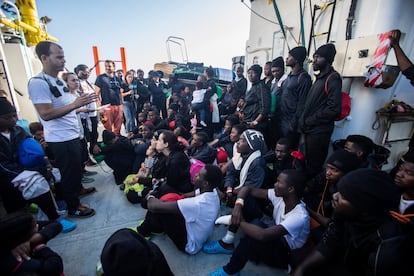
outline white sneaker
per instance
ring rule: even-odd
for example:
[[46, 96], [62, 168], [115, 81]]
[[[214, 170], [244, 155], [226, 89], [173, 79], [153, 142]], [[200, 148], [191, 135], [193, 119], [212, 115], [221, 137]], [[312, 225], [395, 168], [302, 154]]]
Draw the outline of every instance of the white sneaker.
[[200, 121], [200, 123], [203, 127], [207, 127], [207, 125], [204, 121]]
[[216, 219], [215, 224], [228, 225], [232, 224], [231, 223], [231, 215], [223, 215], [225, 216], [220, 216], [220, 217]]

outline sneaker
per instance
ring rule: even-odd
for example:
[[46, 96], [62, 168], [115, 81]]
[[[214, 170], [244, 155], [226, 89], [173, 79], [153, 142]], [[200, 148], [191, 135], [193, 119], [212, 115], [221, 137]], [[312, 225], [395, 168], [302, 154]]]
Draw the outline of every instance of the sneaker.
[[200, 125], [204, 126], [202, 127], [207, 127], [207, 125], [204, 121], [200, 121]]
[[232, 249], [227, 249], [221, 246], [222, 245], [218, 242], [220, 241], [214, 241], [204, 244], [203, 249], [202, 247], [203, 252], [210, 254], [226, 254], [230, 255], [234, 252], [233, 251]]
[[96, 272], [97, 276], [103, 276], [104, 274], [104, 273], [101, 261], [98, 261], [96, 265]]
[[95, 210], [84, 205], [80, 204], [77, 209], [73, 211], [69, 211], [68, 214], [69, 216], [74, 217], [84, 218], [93, 216], [94, 214], [95, 216]]
[[211, 276], [231, 276], [229, 275], [239, 276], [240, 274], [239, 272], [234, 274], [229, 274], [224, 271], [223, 267], [220, 268], [213, 272], [208, 275]]
[[98, 173], [94, 171], [90, 171], [84, 170], [83, 172], [83, 176], [88, 177], [88, 176], [92, 176], [97, 174]]
[[32, 202], [29, 206], [29, 212], [35, 214], [38, 212], [39, 208], [37, 204], [33, 203]]
[[82, 186], [81, 189], [79, 196], [80, 198], [91, 194], [97, 191], [95, 187], [90, 187], [86, 188]]
[[95, 180], [92, 178], [83, 177], [81, 181], [83, 184], [86, 184], [94, 182]]
[[62, 226], [62, 233], [67, 233], [74, 230], [77, 226], [77, 224], [69, 220], [62, 218], [61, 218], [57, 220]]
[[57, 210], [56, 210], [59, 216], [67, 216], [67, 205], [65, 201], [63, 200], [56, 200]]

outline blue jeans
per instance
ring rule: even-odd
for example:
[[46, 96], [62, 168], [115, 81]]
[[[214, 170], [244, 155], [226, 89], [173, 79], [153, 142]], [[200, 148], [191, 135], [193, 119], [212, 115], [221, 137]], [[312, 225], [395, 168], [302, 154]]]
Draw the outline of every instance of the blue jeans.
[[133, 102], [127, 102], [127, 101], [123, 103], [123, 113], [125, 117], [125, 126], [126, 132], [132, 132], [135, 127], [135, 115], [136, 111], [135, 110], [135, 106]]
[[206, 109], [204, 103], [193, 103], [191, 107], [193, 111], [198, 111], [200, 116], [200, 121], [202, 121], [206, 122]]

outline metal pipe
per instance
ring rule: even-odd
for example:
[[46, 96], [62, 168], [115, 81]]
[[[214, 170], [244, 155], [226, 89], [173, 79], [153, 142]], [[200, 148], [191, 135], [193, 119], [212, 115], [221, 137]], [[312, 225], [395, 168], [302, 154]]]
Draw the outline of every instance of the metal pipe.
[[126, 57], [125, 48], [123, 47], [120, 48], [121, 60], [122, 68], [125, 73], [127, 72], [126, 59]]
[[[100, 63], [99, 57], [98, 48], [97, 46], [93, 46], [93, 55], [95, 64], [94, 68], [95, 66], [96, 76], [97, 76], [101, 74], [101, 71], [99, 61]], [[92, 67], [91, 69], [93, 69]]]
[[27, 31], [35, 33], [38, 33], [38, 30], [34, 27], [33, 27], [30, 25], [29, 25], [18, 19], [15, 19], [13, 22], [18, 26], [22, 28]]

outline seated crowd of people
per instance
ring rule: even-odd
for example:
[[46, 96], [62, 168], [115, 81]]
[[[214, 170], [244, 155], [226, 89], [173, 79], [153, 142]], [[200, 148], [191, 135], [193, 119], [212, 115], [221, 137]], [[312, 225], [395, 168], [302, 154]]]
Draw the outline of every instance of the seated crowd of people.
[[[279, 58], [265, 65], [264, 77], [261, 81], [262, 67], [254, 64], [247, 72], [252, 86], [248, 91], [242, 68], [238, 68], [235, 79], [218, 98], [213, 69], [208, 68], [196, 84], [197, 100], [193, 101], [191, 87], [171, 82], [167, 85], [163, 83], [159, 72], [150, 72], [149, 80], [144, 80], [142, 70], [126, 72], [121, 78], [114, 75], [114, 62], [106, 61], [106, 72], [111, 75], [110, 87], [120, 93], [118, 104], [104, 96], [106, 82], [99, 76], [96, 81], [100, 117], [104, 127], [101, 142], [91, 136], [97, 126], [91, 123], [91, 118], [97, 117], [96, 107], [84, 106], [76, 110], [79, 119], [82, 162], [78, 173], [83, 174], [92, 155], [98, 163], [102, 160], [112, 169], [115, 182], [125, 194], [125, 199], [148, 210], [144, 219], [131, 229], [120, 229], [107, 240], [101, 255], [102, 269], [106, 275], [123, 275], [134, 272], [151, 275], [173, 275], [161, 250], [150, 240], [153, 235], [165, 233], [179, 250], [191, 256], [200, 252], [231, 255], [227, 263], [209, 275], [238, 275], [248, 261], [260, 262], [286, 271], [292, 275], [390, 275], [412, 275], [410, 261], [413, 257], [414, 152], [410, 151], [405, 154], [391, 176], [380, 169], [385, 161], [374, 142], [366, 136], [355, 134], [333, 144], [331, 155], [314, 158], [316, 148], [312, 143], [323, 143], [314, 132], [310, 113], [308, 118], [286, 113], [296, 100], [300, 112], [308, 112], [300, 91], [307, 90], [313, 98], [316, 88], [302, 67], [307, 52], [299, 46], [290, 51], [286, 61], [294, 74], [284, 75], [284, 60]], [[7, 214], [0, 222], [0, 273], [7, 275], [23, 271], [35, 272], [41, 275], [60, 275], [63, 271], [62, 259], [44, 244], [59, 233], [74, 230], [76, 224], [58, 214], [54, 198], [66, 202], [69, 191], [59, 183], [59, 176], [52, 174], [53, 168], [60, 168], [58, 155], [54, 157], [41, 134], [41, 123], [32, 122], [30, 129], [43, 154], [32, 164], [22, 164], [22, 143], [31, 137], [16, 122], [16, 111], [6, 98], [0, 97], [0, 159], [2, 177], [0, 191]], [[36, 172], [54, 187], [54, 193], [47, 189], [41, 193], [28, 196], [26, 189], [30, 180], [19, 182], [15, 178], [27, 171]], [[78, 80], [88, 78], [86, 66], [80, 65], [71, 73], [65, 73], [62, 77], [74, 99], [83, 93]], [[29, 203], [36, 203], [50, 220], [39, 229], [33, 217], [21, 211]], [[334, 53], [330, 45], [316, 50], [316, 61], [322, 57], [332, 64]], [[225, 235], [218, 241], [209, 241], [216, 223], [228, 225]], [[67, 211], [70, 217], [91, 217], [96, 211], [86, 208]], [[298, 125], [304, 126], [305, 150], [301, 148]], [[229, 215], [218, 218], [221, 203], [230, 209]], [[81, 186], [76, 196], [90, 194], [95, 190]], [[287, 91], [296, 91], [298, 98], [285, 99]], [[316, 161], [322, 158], [325, 166], [319, 168]], [[236, 239], [239, 228], [244, 234], [240, 240]], [[125, 127], [125, 135], [120, 134], [122, 123]]]

